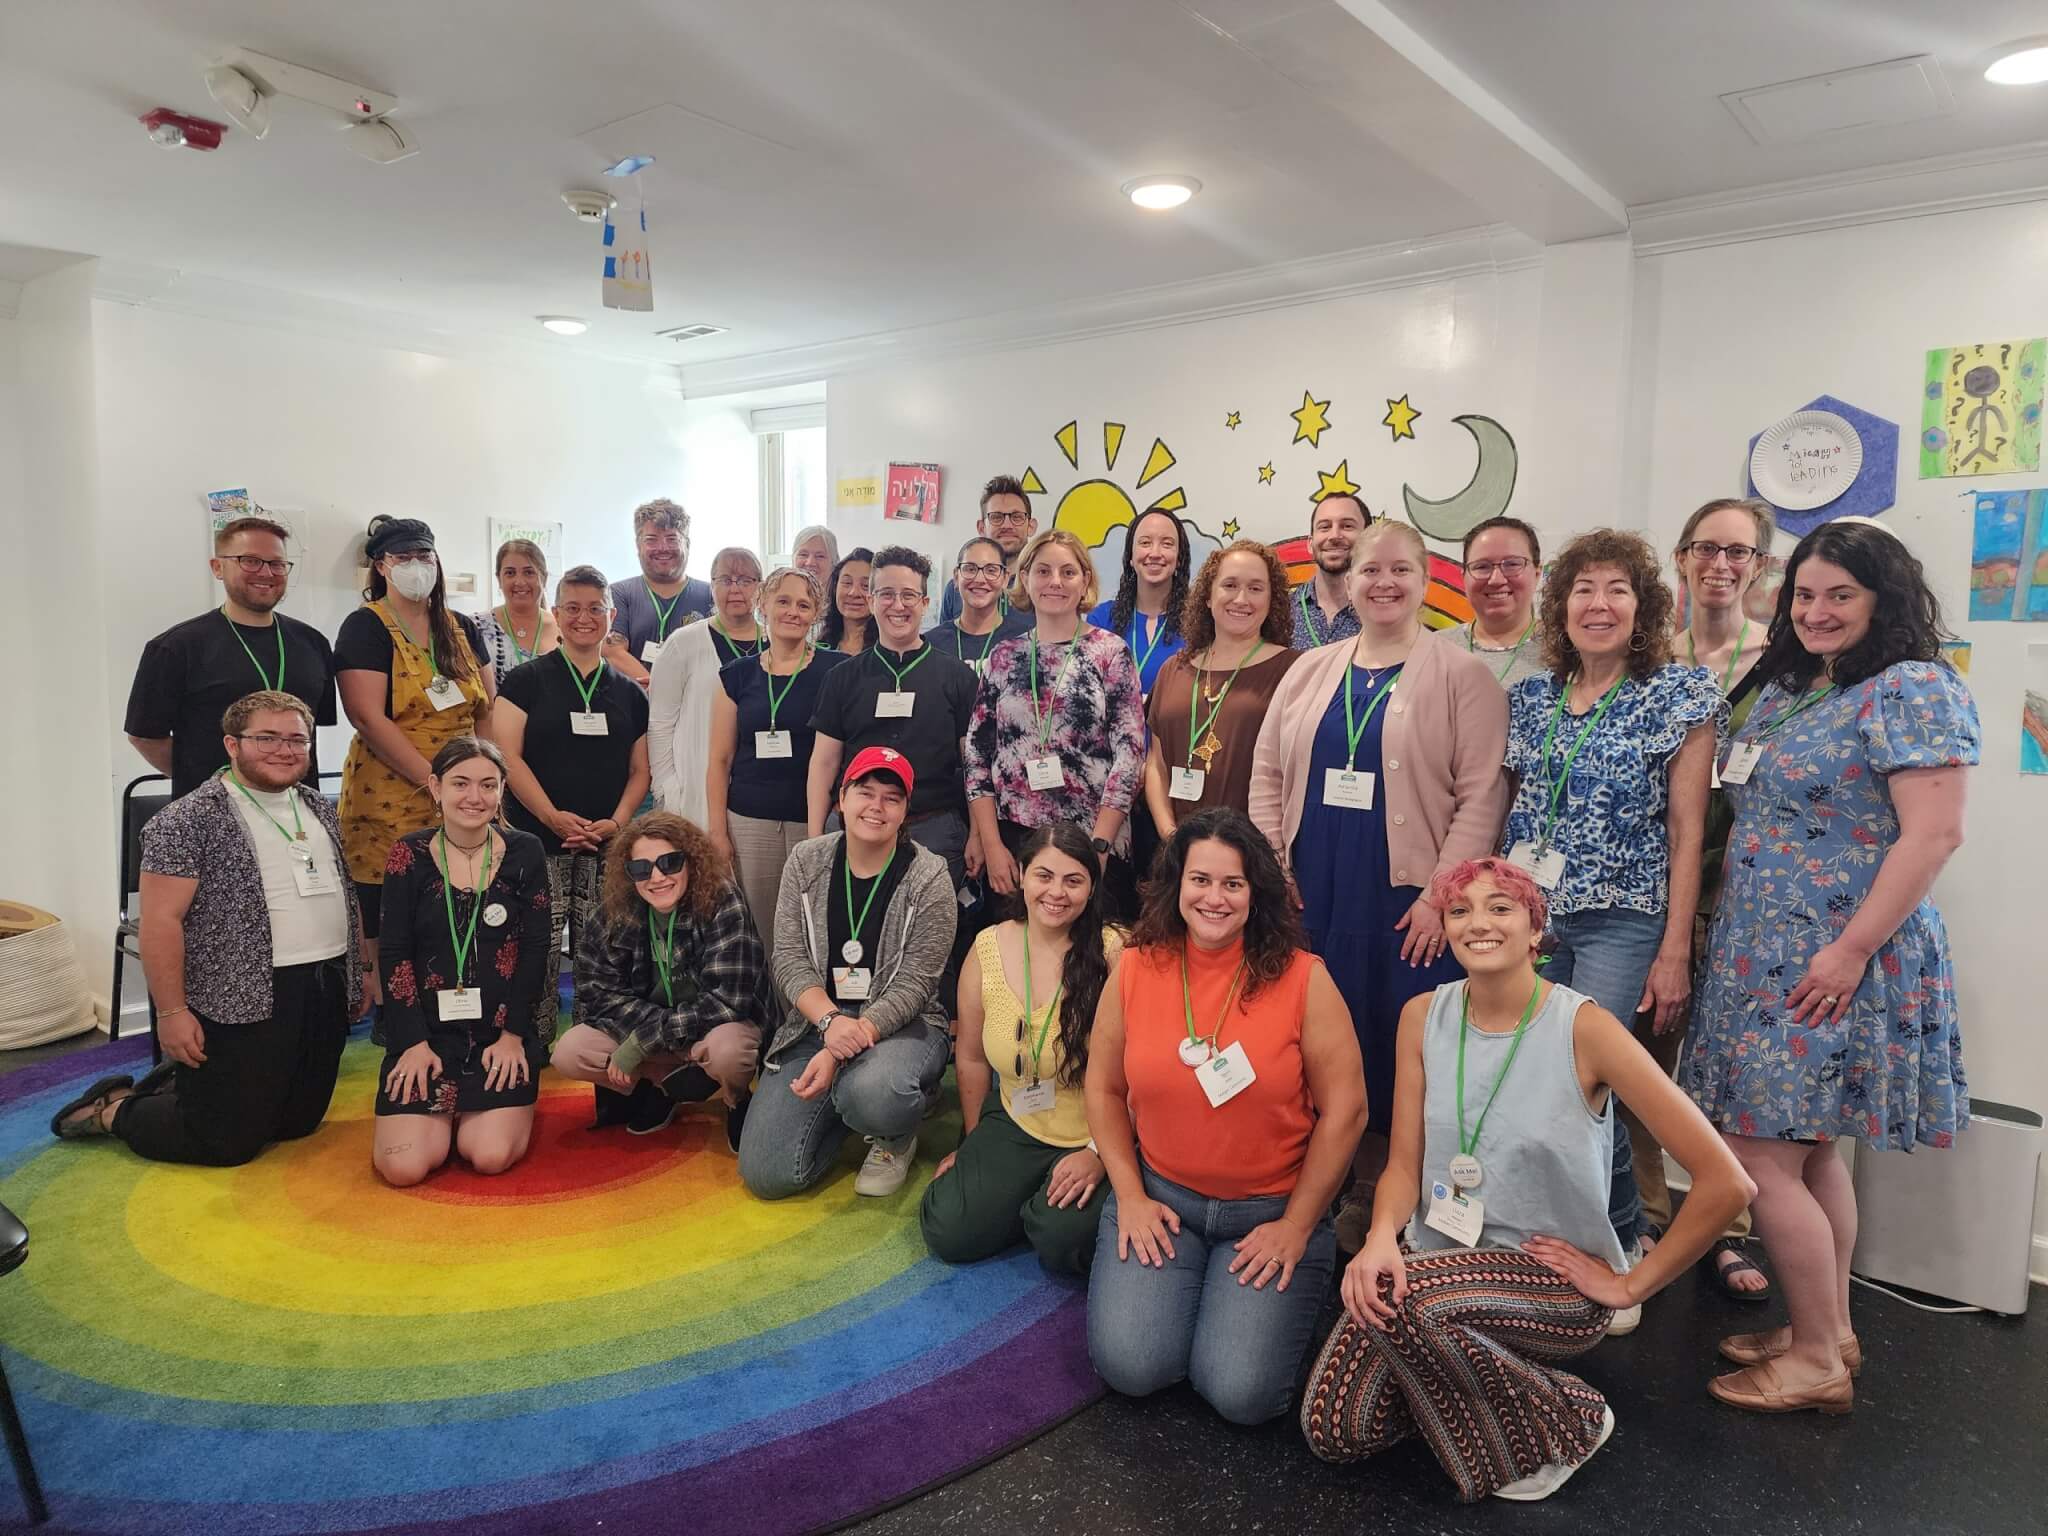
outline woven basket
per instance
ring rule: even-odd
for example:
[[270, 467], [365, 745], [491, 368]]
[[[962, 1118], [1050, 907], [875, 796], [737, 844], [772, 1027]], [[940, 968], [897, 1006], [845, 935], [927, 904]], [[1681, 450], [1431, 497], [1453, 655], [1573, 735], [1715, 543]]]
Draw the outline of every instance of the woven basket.
[[69, 929], [51, 914], [16, 903], [0, 902], [0, 1050], [31, 1046], [71, 1036], [95, 1028], [96, 1020]]

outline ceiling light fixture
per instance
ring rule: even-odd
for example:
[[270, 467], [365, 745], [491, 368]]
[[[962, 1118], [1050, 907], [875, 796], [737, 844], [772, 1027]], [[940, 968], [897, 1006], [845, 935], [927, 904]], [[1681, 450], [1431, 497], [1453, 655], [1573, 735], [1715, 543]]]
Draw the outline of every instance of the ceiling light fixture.
[[565, 316], [547, 315], [536, 317], [544, 328], [554, 334], [565, 336], [574, 336], [582, 334], [588, 329], [587, 323], [577, 318]]
[[1156, 175], [1137, 178], [1123, 184], [1121, 191], [1137, 206], [1154, 211], [1163, 211], [1179, 207], [1189, 201], [1201, 187], [1201, 181], [1188, 176]]
[[2007, 44], [1984, 72], [1984, 78], [1993, 83], [2008, 85], [2027, 85], [2048, 82], [2048, 36], [2035, 36]]

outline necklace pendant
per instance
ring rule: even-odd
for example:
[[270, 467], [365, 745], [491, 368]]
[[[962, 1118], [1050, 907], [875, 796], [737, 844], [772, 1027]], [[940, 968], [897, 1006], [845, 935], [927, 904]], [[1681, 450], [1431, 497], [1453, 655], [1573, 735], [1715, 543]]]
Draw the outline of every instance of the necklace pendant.
[[1205, 772], [1210, 768], [1213, 757], [1222, 750], [1223, 744], [1213, 729], [1204, 741], [1197, 747], [1193, 749], [1193, 755], [1201, 760]]
[[1478, 1188], [1483, 1178], [1482, 1164], [1471, 1154], [1460, 1153], [1452, 1158], [1449, 1165], [1449, 1171], [1452, 1183], [1460, 1190], [1470, 1190]]
[[861, 962], [864, 952], [864, 948], [860, 940], [849, 940], [842, 946], [841, 955], [848, 966], [856, 966]]
[[1189, 1038], [1181, 1041], [1178, 1047], [1179, 1058], [1187, 1067], [1198, 1068], [1208, 1061], [1213, 1053], [1208, 1041], [1194, 1038]]

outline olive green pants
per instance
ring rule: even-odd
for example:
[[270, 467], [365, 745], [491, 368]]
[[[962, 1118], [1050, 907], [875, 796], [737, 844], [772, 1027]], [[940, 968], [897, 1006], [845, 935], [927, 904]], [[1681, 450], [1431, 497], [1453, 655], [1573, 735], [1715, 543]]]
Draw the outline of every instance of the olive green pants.
[[1005, 1113], [993, 1088], [978, 1124], [959, 1145], [953, 1166], [928, 1184], [920, 1209], [921, 1229], [932, 1255], [948, 1263], [974, 1263], [1027, 1240], [1047, 1270], [1085, 1275], [1094, 1256], [1097, 1221], [1106, 1198], [1106, 1180], [1093, 1191], [1085, 1205], [1056, 1208], [1048, 1204], [1047, 1185], [1054, 1166], [1074, 1149], [1050, 1146], [1025, 1132]]

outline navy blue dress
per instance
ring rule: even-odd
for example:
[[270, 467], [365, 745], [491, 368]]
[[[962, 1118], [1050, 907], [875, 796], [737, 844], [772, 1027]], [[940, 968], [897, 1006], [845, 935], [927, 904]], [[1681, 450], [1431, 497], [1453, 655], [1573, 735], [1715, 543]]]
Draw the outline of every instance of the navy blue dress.
[[[1344, 691], [1340, 684], [1318, 726], [1312, 748], [1303, 812], [1291, 859], [1312, 951], [1321, 958], [1351, 1013], [1364, 1064], [1371, 1130], [1391, 1131], [1398, 1026], [1401, 1010], [1411, 998], [1465, 975], [1448, 948], [1436, 962], [1411, 967], [1399, 953], [1407, 934], [1394, 928], [1421, 894], [1420, 887], [1391, 885], [1382, 777], [1377, 779], [1372, 809], [1329, 807], [1322, 802], [1326, 770], [1346, 767], [1347, 733]], [[1387, 702], [1381, 702], [1360, 739], [1354, 767], [1380, 775]], [[1350, 671], [1355, 713], [1365, 705], [1387, 674], [1384, 669], [1370, 673], [1354, 665]]]

